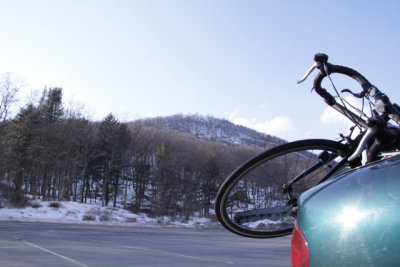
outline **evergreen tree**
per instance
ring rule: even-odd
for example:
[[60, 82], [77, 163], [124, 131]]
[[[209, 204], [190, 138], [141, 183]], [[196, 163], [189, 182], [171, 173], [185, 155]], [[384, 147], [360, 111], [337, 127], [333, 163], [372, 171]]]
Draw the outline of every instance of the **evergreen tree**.
[[111, 187], [113, 186], [114, 196], [114, 205], [115, 207], [119, 188], [119, 179], [126, 165], [125, 165], [128, 160], [129, 155], [127, 153], [131, 141], [131, 137], [126, 124], [122, 124], [115, 118], [113, 114], [109, 114], [100, 124], [99, 153], [100, 159], [102, 163], [102, 205], [107, 206], [110, 200]]
[[200, 175], [201, 183], [202, 198], [204, 214], [205, 216], [209, 216], [209, 211], [211, 207], [211, 202], [215, 197], [218, 190], [217, 186], [217, 182], [219, 179], [220, 172], [218, 164], [215, 158], [211, 157], [206, 160], [202, 166]]
[[23, 200], [22, 186], [24, 177], [33, 170], [37, 162], [37, 155], [41, 152], [37, 151], [38, 134], [41, 126], [39, 110], [30, 104], [25, 108], [23, 108], [12, 122], [9, 133], [7, 137], [8, 151], [8, 166], [12, 166], [9, 170], [10, 174], [14, 181], [15, 191], [15, 199], [17, 204], [22, 204]]

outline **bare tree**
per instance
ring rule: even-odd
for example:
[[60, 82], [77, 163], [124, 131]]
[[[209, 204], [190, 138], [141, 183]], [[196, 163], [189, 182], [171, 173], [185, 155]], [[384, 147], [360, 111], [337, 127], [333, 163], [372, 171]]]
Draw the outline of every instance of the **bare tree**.
[[16, 95], [19, 90], [20, 85], [20, 81], [17, 79], [13, 77], [11, 73], [7, 73], [5, 74], [4, 74], [0, 81], [0, 131], [3, 126], [4, 126], [9, 114], [11, 105], [16, 102]]

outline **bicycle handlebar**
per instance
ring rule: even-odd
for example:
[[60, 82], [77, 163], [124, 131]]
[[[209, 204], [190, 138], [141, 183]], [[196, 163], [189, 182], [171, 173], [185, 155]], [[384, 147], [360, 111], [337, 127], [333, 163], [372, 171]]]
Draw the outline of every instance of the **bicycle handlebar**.
[[[313, 87], [317, 93], [321, 96], [328, 105], [334, 108], [354, 122], [358, 123], [364, 127], [368, 126], [364, 120], [354, 120], [354, 114], [351, 112], [340, 107], [333, 96], [325, 89], [321, 87], [321, 83], [324, 78], [333, 73], [339, 73], [350, 77], [357, 81], [364, 90], [359, 94], [351, 93], [355, 96], [360, 98], [366, 96], [375, 98], [375, 103], [379, 102], [382, 112], [386, 114], [400, 125], [400, 108], [397, 104], [392, 104], [387, 96], [381, 92], [366, 79], [365, 77], [355, 70], [348, 67], [341, 66], [328, 63], [328, 56], [325, 54], [319, 53], [314, 56], [314, 64], [306, 74], [298, 83], [304, 81], [316, 67], [321, 71], [316, 76], [314, 80]], [[351, 92], [350, 90], [346, 89], [342, 91]]]
[[[367, 130], [358, 146], [356, 150], [349, 158], [350, 161], [357, 159], [365, 148], [367, 144], [372, 137], [376, 138], [368, 153], [368, 161], [377, 159], [378, 152], [380, 151], [382, 145], [387, 144], [391, 144], [400, 138], [400, 128], [389, 128], [386, 124], [389, 118], [395, 121], [400, 125], [400, 107], [396, 104], [392, 104], [387, 96], [380, 91], [374, 86], [362, 75], [353, 69], [346, 67], [328, 63], [328, 55], [320, 53], [314, 56], [314, 65], [308, 70], [306, 74], [298, 83], [303, 82], [311, 73], [317, 67], [320, 71], [316, 76], [314, 80], [313, 87], [318, 94], [323, 98], [326, 103], [355, 123], [361, 126]], [[350, 77], [357, 81], [361, 86], [363, 90], [360, 94], [356, 94], [347, 89], [341, 92], [350, 92], [354, 96], [359, 98], [366, 97], [368, 98], [373, 97], [375, 100], [375, 110], [373, 110], [374, 115], [366, 121], [349, 110], [344, 105], [342, 106], [336, 102], [335, 97], [330, 94], [327, 90], [321, 87], [321, 83], [323, 79], [333, 73], [339, 73]], [[380, 120], [373, 119], [374, 117], [379, 118], [384, 122], [379, 125]]]
[[353, 69], [347, 67], [336, 65], [331, 64], [327, 62], [328, 56], [324, 54], [316, 54], [314, 58], [317, 65], [317, 67], [320, 71], [315, 78], [314, 81], [313, 87], [318, 94], [325, 100], [327, 104], [331, 106], [335, 104], [336, 102], [333, 96], [325, 89], [321, 87], [321, 82], [328, 74], [337, 73], [343, 74], [352, 78], [356, 80], [360, 84], [363, 89], [364, 94], [368, 93], [369, 89], [373, 86], [365, 77], [358, 72]]

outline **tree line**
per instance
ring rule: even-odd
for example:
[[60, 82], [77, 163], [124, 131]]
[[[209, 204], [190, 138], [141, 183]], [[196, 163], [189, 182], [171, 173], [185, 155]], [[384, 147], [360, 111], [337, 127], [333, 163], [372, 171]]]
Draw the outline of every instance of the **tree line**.
[[[219, 186], [225, 177], [240, 163], [259, 152], [255, 147], [228, 145], [200, 139], [184, 134], [163, 132], [155, 127], [145, 127], [140, 120], [133, 123], [123, 123], [111, 113], [99, 122], [91, 121], [79, 110], [64, 107], [62, 101], [62, 88], [46, 88], [38, 101], [30, 103], [21, 108], [13, 118], [0, 117], [0, 178], [3, 184], [13, 189], [13, 202], [23, 205], [27, 195], [37, 198], [62, 201], [99, 202], [104, 206], [111, 205], [115, 206], [119, 203], [135, 212], [146, 211], [155, 216], [171, 216], [173, 220], [187, 218], [194, 215], [207, 216], [213, 207], [213, 201]], [[9, 100], [8, 107], [13, 102]]]

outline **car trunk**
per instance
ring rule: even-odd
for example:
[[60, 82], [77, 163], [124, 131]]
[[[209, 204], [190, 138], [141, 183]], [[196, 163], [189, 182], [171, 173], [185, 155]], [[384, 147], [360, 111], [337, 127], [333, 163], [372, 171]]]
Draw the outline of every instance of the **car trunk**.
[[396, 157], [381, 161], [336, 177], [302, 194], [298, 203], [298, 223], [309, 245], [310, 257], [310, 266], [394, 266], [399, 264], [400, 254], [400, 158]]

